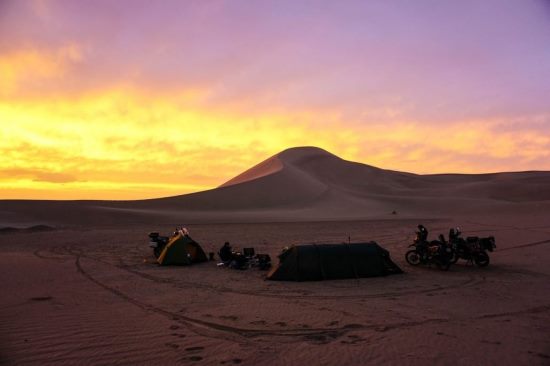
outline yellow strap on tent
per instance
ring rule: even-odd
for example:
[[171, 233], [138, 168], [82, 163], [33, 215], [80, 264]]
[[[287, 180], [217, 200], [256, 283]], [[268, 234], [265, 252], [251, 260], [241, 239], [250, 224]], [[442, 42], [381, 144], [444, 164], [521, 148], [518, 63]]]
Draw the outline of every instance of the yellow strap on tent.
[[181, 234], [178, 233], [177, 235], [171, 237], [158, 258], [157, 261], [160, 264], [162, 264], [167, 253], [169, 248], [177, 241], [182, 237]]

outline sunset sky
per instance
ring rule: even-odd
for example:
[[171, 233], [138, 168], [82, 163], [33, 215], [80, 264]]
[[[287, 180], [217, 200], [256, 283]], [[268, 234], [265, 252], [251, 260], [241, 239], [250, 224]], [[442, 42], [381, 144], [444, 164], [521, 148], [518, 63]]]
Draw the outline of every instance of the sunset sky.
[[268, 157], [291, 146], [319, 146], [346, 159], [390, 169], [421, 173], [550, 170], [550, 2], [545, 0], [387, 1], [250, 1], [39, 0], [0, 0], [0, 198], [63, 199], [129, 199], [167, 196], [214, 188]]

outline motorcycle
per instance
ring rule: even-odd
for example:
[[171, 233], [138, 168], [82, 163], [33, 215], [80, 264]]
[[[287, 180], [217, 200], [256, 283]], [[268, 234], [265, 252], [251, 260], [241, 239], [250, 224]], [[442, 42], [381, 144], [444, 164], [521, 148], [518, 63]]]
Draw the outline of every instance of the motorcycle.
[[155, 258], [158, 258], [167, 244], [170, 237], [160, 236], [158, 232], [153, 232], [149, 234], [150, 241], [149, 243], [149, 247], [153, 248], [153, 251]]
[[447, 244], [442, 236], [440, 236], [440, 240], [434, 240], [429, 242], [423, 239], [422, 241], [418, 234], [413, 244], [408, 246], [415, 248], [406, 252], [405, 257], [407, 263], [416, 266], [421, 264], [426, 265], [430, 265], [435, 264], [440, 270], [448, 270], [452, 263], [451, 260], [453, 257], [453, 250], [451, 246]]
[[496, 248], [495, 239], [493, 236], [483, 238], [475, 237], [468, 237], [465, 239], [460, 236], [460, 232], [458, 230], [454, 237], [450, 240], [454, 253], [451, 261], [454, 265], [460, 258], [474, 263], [480, 267], [485, 267], [489, 265], [490, 259], [488, 252], [492, 252]]

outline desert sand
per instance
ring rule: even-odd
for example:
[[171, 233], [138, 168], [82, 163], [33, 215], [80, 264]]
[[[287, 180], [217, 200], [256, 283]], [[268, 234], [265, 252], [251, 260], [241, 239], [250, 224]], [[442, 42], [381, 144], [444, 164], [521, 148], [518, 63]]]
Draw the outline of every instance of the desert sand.
[[[1, 298], [0, 303], [0, 362], [6, 364], [122, 364], [289, 365], [454, 364], [549, 365], [550, 361], [550, 172], [503, 173], [476, 175], [419, 175], [390, 171], [343, 160], [318, 148], [289, 149], [211, 191], [163, 199], [126, 202], [88, 201], [0, 201], [0, 227], [24, 228], [42, 224], [52, 228], [0, 231]], [[390, 251], [393, 260], [406, 272], [400, 276], [316, 282], [265, 282], [265, 272], [255, 270], [239, 271], [217, 267], [215, 261], [183, 267], [161, 267], [156, 264], [146, 236], [151, 231], [169, 232], [183, 224], [207, 252], [217, 251], [226, 239], [236, 248], [251, 246], [275, 259], [283, 246], [304, 243], [327, 243], [375, 241]], [[431, 238], [458, 224], [465, 235], [495, 236], [497, 245], [488, 268], [478, 268], [461, 261], [446, 273], [433, 268], [409, 266], [403, 258], [418, 222], [428, 227]]]

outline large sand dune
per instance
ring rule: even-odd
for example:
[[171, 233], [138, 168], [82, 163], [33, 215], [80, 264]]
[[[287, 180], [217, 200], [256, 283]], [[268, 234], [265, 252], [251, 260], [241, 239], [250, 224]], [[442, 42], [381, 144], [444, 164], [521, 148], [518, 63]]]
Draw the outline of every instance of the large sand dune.
[[285, 150], [232, 179], [215, 189], [186, 195], [158, 199], [131, 201], [0, 201], [0, 223], [13, 225], [18, 223], [75, 224], [130, 222], [165, 222], [169, 220], [185, 222], [256, 222], [310, 220], [342, 220], [386, 217], [395, 210], [400, 217], [438, 217], [461, 213], [491, 214], [496, 211], [510, 213], [540, 211], [550, 209], [550, 172], [528, 172], [481, 174], [454, 174], [420, 175], [387, 170], [344, 160], [322, 149], [311, 147], [304, 147]]

